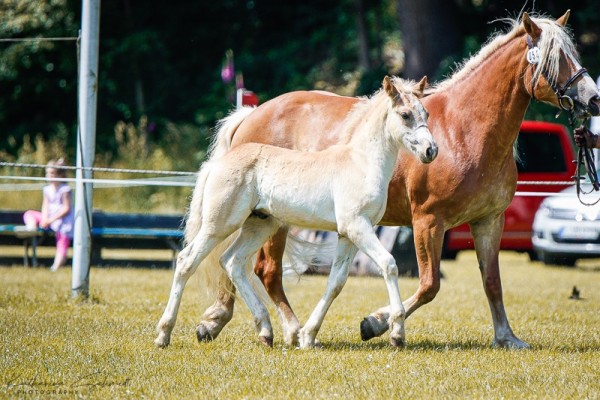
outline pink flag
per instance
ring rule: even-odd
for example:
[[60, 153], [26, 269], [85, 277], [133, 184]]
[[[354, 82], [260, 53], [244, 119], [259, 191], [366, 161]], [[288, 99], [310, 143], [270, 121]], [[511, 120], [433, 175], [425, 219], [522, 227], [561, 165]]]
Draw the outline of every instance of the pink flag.
[[221, 76], [224, 83], [228, 83], [232, 82], [235, 74], [233, 54], [233, 51], [230, 49], [226, 51], [225, 61], [224, 59], [221, 71]]

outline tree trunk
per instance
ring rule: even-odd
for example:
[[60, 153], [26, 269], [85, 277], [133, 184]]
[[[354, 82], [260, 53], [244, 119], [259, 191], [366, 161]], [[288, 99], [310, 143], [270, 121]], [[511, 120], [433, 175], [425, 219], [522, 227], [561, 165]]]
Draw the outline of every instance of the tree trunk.
[[420, 79], [425, 74], [432, 80], [436, 77], [443, 59], [460, 51], [461, 42], [459, 38], [459, 33], [457, 28], [456, 9], [454, 2], [446, 0], [397, 0], [398, 19], [402, 36], [405, 55], [405, 64], [403, 76], [412, 79]]
[[355, 17], [357, 29], [359, 47], [358, 52], [359, 68], [364, 72], [369, 72], [371, 68], [370, 55], [370, 49], [368, 39], [368, 34], [363, 0], [355, 0]]

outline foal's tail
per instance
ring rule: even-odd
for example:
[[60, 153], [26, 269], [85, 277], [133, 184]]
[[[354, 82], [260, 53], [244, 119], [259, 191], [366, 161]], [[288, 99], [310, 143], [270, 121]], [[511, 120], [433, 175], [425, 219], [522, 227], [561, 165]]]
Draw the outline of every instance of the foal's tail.
[[219, 158], [229, 151], [235, 131], [243, 121], [254, 109], [253, 107], [241, 107], [219, 121], [216, 126], [216, 133], [209, 147], [209, 156], [207, 161], [201, 167], [186, 218], [185, 233], [185, 242], [188, 243], [196, 236], [200, 229], [202, 216], [201, 214], [204, 186], [208, 173], [208, 163], [212, 160]]
[[[248, 115], [254, 111], [255, 107], [241, 107], [231, 113], [216, 124], [216, 133], [209, 148], [209, 158], [201, 167], [186, 218], [185, 235], [185, 243], [190, 243], [200, 230], [202, 218], [202, 206], [204, 194], [204, 186], [209, 173], [209, 163], [221, 157], [229, 151], [235, 132]], [[220, 264], [219, 259], [232, 242], [238, 233], [234, 232], [231, 236], [215, 247], [203, 261], [199, 270], [201, 279], [209, 295], [230, 296], [235, 292], [235, 288]], [[252, 270], [253, 263], [249, 262], [246, 266], [248, 278], [255, 291], [265, 301], [268, 297], [264, 288]]]

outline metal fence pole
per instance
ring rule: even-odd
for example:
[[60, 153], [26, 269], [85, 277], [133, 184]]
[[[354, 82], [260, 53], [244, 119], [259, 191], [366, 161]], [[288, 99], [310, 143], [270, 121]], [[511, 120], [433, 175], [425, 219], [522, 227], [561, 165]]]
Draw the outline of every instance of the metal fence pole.
[[81, 169], [81, 167], [92, 167], [95, 153], [96, 117], [98, 70], [100, 0], [82, 0], [82, 18], [81, 23], [78, 104], [79, 126], [77, 138], [77, 157], [76, 164], [78, 168], [76, 172], [75, 199], [75, 221], [73, 246], [72, 297], [89, 297], [89, 278], [91, 243], [92, 211], [92, 203], [93, 185], [89, 183], [83, 183], [83, 179], [92, 179], [92, 172], [88, 169]]

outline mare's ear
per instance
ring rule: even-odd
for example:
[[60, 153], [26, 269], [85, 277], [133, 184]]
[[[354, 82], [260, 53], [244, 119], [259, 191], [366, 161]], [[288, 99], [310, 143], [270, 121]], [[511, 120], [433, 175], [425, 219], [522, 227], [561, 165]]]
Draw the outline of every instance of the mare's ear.
[[414, 89], [414, 93], [418, 98], [422, 98], [423, 97], [423, 93], [425, 89], [428, 85], [428, 80], [427, 76], [425, 76], [415, 85]]
[[524, 12], [522, 17], [522, 21], [525, 29], [528, 34], [530, 35], [533, 40], [537, 40], [540, 36], [542, 31], [535, 22], [532, 21], [527, 12]]
[[385, 91], [392, 100], [394, 100], [397, 98], [399, 98], [397, 89], [396, 88], [391, 81], [391, 79], [389, 76], [385, 76], [382, 83], [383, 87]]
[[570, 15], [570, 9], [568, 9], [563, 16], [562, 16], [556, 20], [556, 23], [564, 27], [566, 25]]

